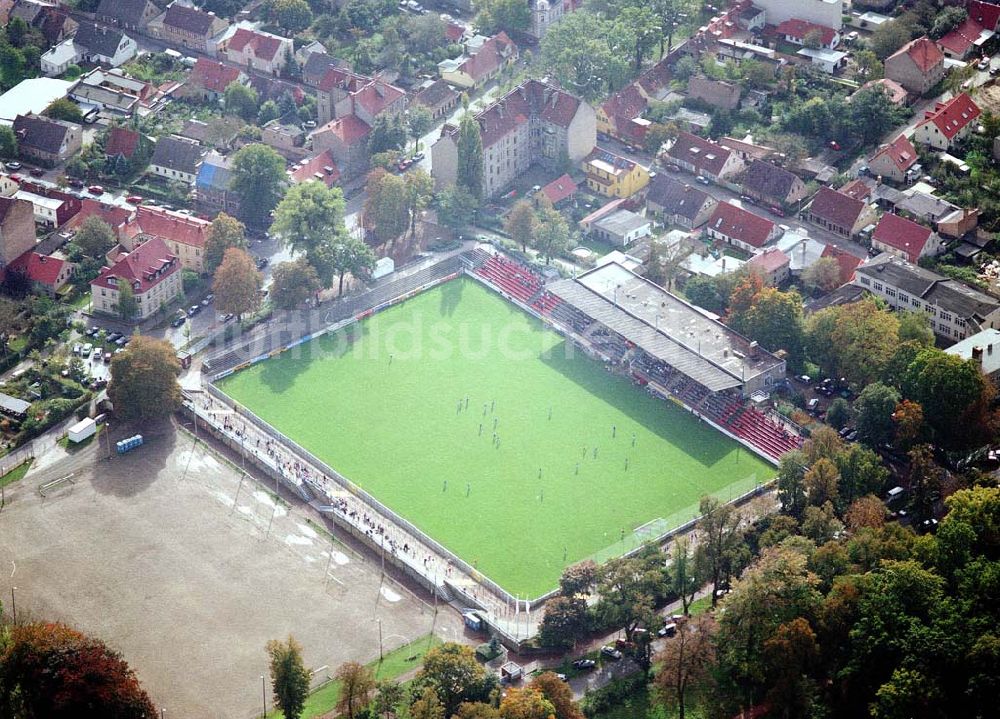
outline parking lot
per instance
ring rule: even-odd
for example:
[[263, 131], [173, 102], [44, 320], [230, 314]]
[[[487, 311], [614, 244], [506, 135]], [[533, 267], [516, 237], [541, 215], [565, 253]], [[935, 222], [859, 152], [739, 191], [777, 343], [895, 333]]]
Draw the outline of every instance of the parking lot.
[[[272, 495], [200, 445], [194, 447], [190, 436], [168, 425], [146, 433], [146, 444], [123, 457], [107, 460], [108, 437], [100, 434], [96, 442], [6, 488], [6, 506], [0, 514], [0, 563], [5, 597], [15, 588], [18, 614], [68, 622], [121, 651], [157, 704], [170, 716], [190, 718], [247, 717], [261, 710], [261, 675], [267, 675], [265, 641], [292, 634], [303, 644], [306, 666], [319, 670], [317, 680], [348, 660], [369, 661], [379, 655], [379, 633], [387, 650], [430, 632], [434, 612], [397, 583], [381, 579], [379, 567], [329, 539], [304, 513], [274, 500]], [[437, 633], [448, 640], [460, 637], [457, 618], [446, 612], [436, 618]], [[111, 443], [134, 432], [134, 428], [114, 428]], [[40, 495], [41, 485], [68, 476], [67, 480]]]

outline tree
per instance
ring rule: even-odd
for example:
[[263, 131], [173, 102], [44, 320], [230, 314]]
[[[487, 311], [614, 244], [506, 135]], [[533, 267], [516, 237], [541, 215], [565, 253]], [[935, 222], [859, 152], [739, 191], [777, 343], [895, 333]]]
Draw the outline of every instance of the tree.
[[924, 347], [928, 347], [934, 345], [934, 334], [930, 324], [929, 316], [926, 312], [912, 311], [898, 312], [899, 326], [898, 334], [900, 342], [913, 341]]
[[447, 642], [428, 650], [424, 658], [423, 665], [418, 675], [418, 681], [425, 687], [433, 690], [445, 710], [445, 714], [450, 716], [462, 702], [486, 700], [495, 682], [478, 662], [472, 649], [468, 646]]
[[808, 716], [816, 682], [810, 677], [820, 659], [820, 648], [814, 631], [806, 619], [799, 617], [779, 625], [774, 634], [764, 642], [763, 656], [769, 675], [774, 678], [767, 696], [778, 716]]
[[896, 406], [892, 416], [895, 423], [897, 443], [901, 449], [907, 450], [924, 439], [926, 430], [923, 409], [919, 403], [909, 400], [904, 400]]
[[856, 401], [854, 406], [857, 422], [858, 439], [871, 447], [878, 447], [891, 441], [894, 433], [892, 416], [900, 400], [900, 396], [898, 391], [879, 382], [867, 386], [861, 393]]
[[690, 302], [714, 313], [721, 314], [726, 310], [714, 280], [708, 276], [696, 275], [688, 280], [684, 286], [684, 294]]
[[632, 557], [615, 557], [599, 568], [598, 591], [601, 600], [595, 611], [608, 627], [621, 627], [627, 640], [632, 643], [636, 630], [644, 626], [649, 630], [656, 621], [651, 616], [654, 604], [664, 584], [664, 557], [658, 549], [651, 547]]
[[912, 27], [900, 19], [895, 19], [881, 24], [873, 31], [869, 41], [869, 46], [878, 60], [883, 60], [893, 54], [913, 37]]
[[802, 314], [802, 297], [795, 291], [783, 292], [771, 286], [760, 290], [755, 296], [749, 309], [744, 315], [743, 326], [745, 333], [764, 347], [772, 351], [785, 350], [793, 366], [802, 360], [804, 337]]
[[114, 232], [108, 223], [96, 215], [91, 215], [82, 222], [73, 239], [74, 243], [80, 247], [86, 257], [95, 259], [102, 258], [117, 242]]
[[425, 687], [420, 695], [413, 702], [410, 707], [409, 715], [410, 719], [445, 719], [445, 708], [441, 703], [435, 690], [431, 687]]
[[670, 552], [669, 585], [674, 594], [681, 598], [683, 615], [687, 615], [696, 593], [702, 586], [704, 578], [700, 573], [698, 564], [695, 560], [695, 554], [691, 539], [686, 535], [679, 535], [674, 541]]
[[538, 224], [535, 233], [535, 247], [545, 258], [547, 265], [552, 257], [557, 255], [566, 249], [569, 239], [569, 227], [561, 213], [553, 209], [544, 209], [539, 212]]
[[504, 229], [514, 242], [521, 246], [522, 252], [526, 252], [528, 244], [533, 244], [537, 225], [537, 220], [532, 203], [526, 199], [522, 199], [516, 202], [508, 214], [504, 225]]
[[370, 155], [391, 151], [398, 151], [403, 149], [406, 143], [408, 131], [403, 119], [400, 115], [384, 113], [375, 117], [372, 126], [372, 130], [368, 138], [369, 151]]
[[169, 416], [181, 406], [182, 397], [177, 378], [181, 370], [174, 347], [168, 342], [144, 336], [138, 335], [133, 337], [125, 351], [114, 356], [110, 368], [111, 379], [108, 389], [108, 394], [114, 406], [116, 415], [130, 421], [144, 422]]
[[779, 461], [779, 468], [777, 480], [778, 496], [781, 505], [782, 511], [794, 517], [799, 517], [806, 506], [806, 499], [804, 481], [804, 475], [807, 469], [806, 464], [806, 458], [803, 452], [799, 450], [794, 450], [783, 455]]
[[336, 248], [354, 239], [349, 236], [344, 222], [345, 202], [340, 188], [328, 188], [323, 182], [311, 181], [293, 186], [275, 210], [271, 232], [280, 238], [286, 246], [295, 252], [303, 254], [314, 269], [324, 287], [331, 286], [334, 275], [339, 268], [335, 266]]
[[338, 277], [338, 297], [343, 294], [344, 279], [348, 273], [357, 278], [361, 278], [369, 274], [374, 266], [376, 260], [373, 250], [362, 241], [352, 236], [348, 236], [332, 247], [331, 267]]
[[261, 105], [256, 118], [255, 125], [262, 126], [282, 116], [277, 103], [273, 100], [268, 100]]
[[322, 288], [316, 271], [308, 262], [305, 257], [300, 257], [294, 260], [283, 262], [274, 267], [270, 292], [271, 301], [277, 309], [292, 310], [299, 307]]
[[889, 475], [876, 452], [860, 444], [854, 443], [839, 451], [834, 458], [841, 478], [838, 489], [841, 505], [848, 505], [858, 498], [883, 491]]
[[878, 529], [885, 525], [886, 510], [885, 505], [880, 498], [874, 495], [867, 495], [854, 501], [845, 513], [845, 523], [850, 531], [855, 532], [863, 528]]
[[802, 280], [809, 292], [827, 294], [841, 285], [840, 267], [836, 259], [832, 257], [822, 257], [804, 270], [802, 274]]
[[156, 716], [156, 708], [121, 654], [112, 650], [99, 640], [88, 637], [64, 624], [33, 622], [4, 627], [4, 637], [0, 644], [0, 664], [3, 670], [3, 679], [0, 683], [0, 714], [12, 717], [45, 717], [49, 719], [112, 717], [119, 719], [138, 719]]
[[16, 157], [18, 149], [16, 136], [10, 126], [0, 126], [0, 158], [8, 159]]
[[662, 38], [661, 29], [657, 23], [657, 19], [652, 9], [644, 3], [627, 5], [623, 8], [613, 24], [613, 29], [620, 39], [622, 53], [633, 58], [633, 68], [635, 72], [641, 70], [643, 60], [647, 54]]
[[538, 638], [539, 644], [546, 647], [561, 648], [572, 648], [585, 631], [587, 618], [587, 609], [585, 601], [576, 597], [558, 596], [546, 601], [543, 619], [539, 627]]
[[938, 40], [956, 28], [968, 18], [968, 13], [964, 8], [958, 7], [945, 7], [936, 17], [928, 33], [931, 39]]
[[817, 28], [808, 31], [803, 38], [803, 46], [812, 49], [818, 49], [823, 45], [822, 35], [822, 31]]
[[140, 309], [131, 282], [124, 278], [118, 278], [117, 284], [118, 290], [118, 299], [115, 305], [115, 309], [121, 320], [127, 322], [131, 322], [136, 316]]
[[655, 657], [658, 668], [654, 681], [659, 697], [671, 708], [676, 708], [679, 719], [685, 719], [687, 701], [691, 693], [706, 685], [715, 660], [714, 637], [716, 627], [711, 615], [704, 614], [679, 624], [676, 633], [665, 641], [663, 650]]
[[272, 17], [278, 25], [293, 35], [307, 29], [312, 22], [312, 12], [306, 0], [274, 0], [270, 7]]
[[732, 505], [722, 503], [714, 497], [705, 496], [700, 500], [699, 511], [701, 516], [696, 525], [697, 538], [696, 555], [705, 573], [704, 577], [712, 583], [712, 606], [716, 607], [720, 590], [739, 569], [742, 558], [743, 531], [741, 518]]
[[908, 452], [910, 496], [909, 494], [909, 508], [917, 522], [932, 518], [934, 514], [934, 504], [940, 495], [941, 485], [941, 470], [934, 461], [932, 448], [928, 445], [918, 445]]
[[463, 228], [474, 222], [479, 208], [479, 200], [463, 188], [457, 186], [453, 186], [444, 189], [438, 196], [438, 205], [437, 216], [440, 222], [446, 226], [454, 228]]
[[592, 102], [623, 86], [629, 75], [629, 57], [622, 41], [623, 37], [611, 21], [590, 12], [570, 13], [549, 28], [541, 40], [541, 65], [554, 75], [560, 85], [568, 91]]
[[221, 211], [213, 221], [209, 230], [206, 240], [203, 261], [205, 271], [211, 273], [215, 271], [221, 263], [226, 250], [233, 248], [247, 250], [248, 246], [244, 226], [240, 221]]
[[352, 719], [359, 714], [360, 710], [367, 706], [371, 701], [376, 688], [375, 678], [371, 670], [367, 667], [356, 662], [346, 662], [339, 667], [335, 673], [335, 679], [340, 682], [340, 690], [335, 711], [340, 715]]
[[417, 151], [419, 148], [420, 139], [432, 129], [434, 124], [434, 119], [430, 110], [426, 107], [420, 104], [413, 104], [407, 111], [407, 124], [409, 133], [414, 141], [414, 147]]
[[451, 719], [501, 719], [499, 710], [491, 705], [477, 702], [477, 703], [464, 702], [460, 704], [457, 712]]
[[483, 174], [483, 151], [481, 133], [478, 123], [470, 113], [466, 112], [460, 121], [457, 148], [458, 166], [456, 180], [457, 187], [464, 189], [472, 196], [478, 200], [482, 198], [483, 190], [482, 182]]
[[410, 214], [404, 178], [379, 169], [370, 171], [366, 184], [366, 199], [363, 212], [363, 223], [365, 228], [373, 233], [382, 242], [392, 242], [406, 231], [410, 224]]
[[232, 165], [231, 187], [240, 198], [241, 215], [248, 224], [254, 227], [261, 227], [266, 225], [269, 214], [275, 208], [282, 196], [286, 180], [284, 159], [271, 148], [262, 144], [249, 144], [234, 153]]
[[836, 397], [831, 403], [826, 412], [826, 422], [836, 429], [840, 429], [847, 425], [851, 418], [850, 406], [846, 400], [840, 397]]
[[499, 712], [502, 719], [550, 719], [555, 716], [555, 710], [553, 706], [540, 691], [530, 686], [523, 688], [511, 688], [507, 690], [500, 703]]
[[598, 573], [597, 564], [592, 560], [585, 560], [565, 568], [560, 578], [559, 584], [562, 595], [571, 598], [590, 595], [597, 581]]
[[836, 502], [839, 496], [838, 486], [840, 478], [836, 463], [824, 457], [817, 460], [803, 476], [803, 481], [806, 491], [807, 504], [814, 506], [820, 506], [827, 502]]
[[904, 394], [922, 405], [924, 415], [938, 442], [947, 447], [975, 446], [983, 441], [988, 432], [987, 408], [994, 391], [987, 382], [977, 362], [960, 358], [931, 347], [920, 351], [908, 368], [904, 380]]
[[875, 52], [868, 50], [860, 50], [854, 53], [854, 58], [856, 66], [856, 72], [855, 76], [858, 81], [865, 82], [881, 79], [884, 75], [884, 67]]
[[249, 123], [256, 121], [258, 115], [259, 99], [257, 92], [252, 88], [237, 81], [233, 81], [225, 88], [223, 96], [224, 107], [227, 114], [238, 116]]
[[490, 35], [495, 34], [501, 30], [509, 32], [523, 32], [530, 29], [531, 21], [531, 8], [518, 0], [484, 0], [476, 5], [479, 11], [476, 17], [476, 25], [479, 30]]
[[83, 116], [78, 106], [73, 101], [66, 98], [59, 98], [48, 105], [44, 111], [43, 114], [54, 119], [77, 123], [83, 122]]
[[650, 244], [649, 256], [646, 263], [647, 269], [647, 278], [669, 290], [672, 289], [674, 280], [681, 271], [681, 263], [690, 255], [690, 249], [684, 241], [669, 242], [661, 239], [651, 239]]
[[212, 288], [216, 296], [215, 307], [219, 312], [236, 314], [239, 319], [243, 314], [256, 310], [260, 301], [260, 293], [263, 283], [263, 277], [257, 269], [253, 258], [246, 252], [238, 248], [230, 248], [225, 251], [222, 262], [215, 271]]
[[376, 716], [380, 716], [384, 719], [391, 719], [397, 715], [400, 706], [403, 702], [406, 694], [402, 686], [391, 680], [378, 682], [372, 704], [372, 711]]
[[434, 180], [428, 173], [420, 168], [412, 170], [405, 175], [404, 180], [406, 199], [406, 203], [410, 218], [410, 231], [412, 237], [415, 233], [417, 221], [432, 199], [434, 188]]
[[542, 695], [553, 707], [555, 719], [584, 719], [584, 716], [574, 700], [572, 692], [568, 684], [558, 677], [554, 672], [546, 671], [536, 676], [532, 681], [530, 686], [541, 693]]
[[834, 308], [836, 320], [831, 338], [836, 359], [837, 376], [844, 377], [857, 386], [866, 386], [879, 378], [899, 343], [898, 320], [892, 313], [877, 306], [870, 299]]
[[266, 643], [266, 651], [269, 656], [272, 689], [275, 701], [287, 719], [299, 719], [303, 711], [309, 688], [309, 673], [303, 662], [301, 645], [290, 635], [285, 641], [271, 640]]

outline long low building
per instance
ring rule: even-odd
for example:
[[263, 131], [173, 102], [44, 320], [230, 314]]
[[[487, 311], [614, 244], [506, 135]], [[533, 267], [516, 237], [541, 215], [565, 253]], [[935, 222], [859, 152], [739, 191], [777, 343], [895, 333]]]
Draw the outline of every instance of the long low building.
[[739, 390], [745, 397], [759, 391], [766, 392], [785, 378], [785, 362], [686, 301], [616, 263], [609, 263], [573, 279], [562, 280], [548, 285], [546, 289], [569, 305], [657, 360], [666, 364], [711, 391]]

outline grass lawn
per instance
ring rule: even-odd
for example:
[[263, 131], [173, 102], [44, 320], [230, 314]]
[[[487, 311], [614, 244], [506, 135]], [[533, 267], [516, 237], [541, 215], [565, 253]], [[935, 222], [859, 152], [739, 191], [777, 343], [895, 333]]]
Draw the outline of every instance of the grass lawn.
[[320, 338], [222, 380], [223, 390], [513, 593], [536, 596], [555, 587], [563, 567], [589, 557], [602, 560], [695, 516], [700, 496], [711, 493], [727, 500], [774, 476], [767, 464], [682, 409], [652, 397], [584, 355], [532, 317], [470, 279], [462, 278], [421, 294], [334, 335]]
[[5, 487], [22, 479], [30, 468], [33, 460], [29, 459], [0, 478], [0, 486]]
[[[385, 655], [381, 662], [376, 660], [368, 664], [378, 680], [394, 680], [412, 670], [420, 667], [423, 657], [431, 647], [441, 644], [441, 640], [434, 635], [426, 635]], [[341, 687], [340, 682], [332, 680], [321, 686], [307, 697], [301, 719], [310, 719], [330, 712], [335, 708]], [[283, 719], [283, 712], [276, 710], [268, 713], [268, 719]]]

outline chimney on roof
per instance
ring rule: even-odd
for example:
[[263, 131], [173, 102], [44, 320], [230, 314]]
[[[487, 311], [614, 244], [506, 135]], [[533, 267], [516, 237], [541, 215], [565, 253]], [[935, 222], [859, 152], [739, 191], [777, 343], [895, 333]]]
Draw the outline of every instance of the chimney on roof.
[[752, 359], [756, 359], [758, 355], [759, 347], [757, 340], [752, 340], [749, 345], [749, 357]]
[[977, 345], [972, 348], [972, 359], [978, 362], [980, 366], [982, 366], [983, 360], [983, 347]]

